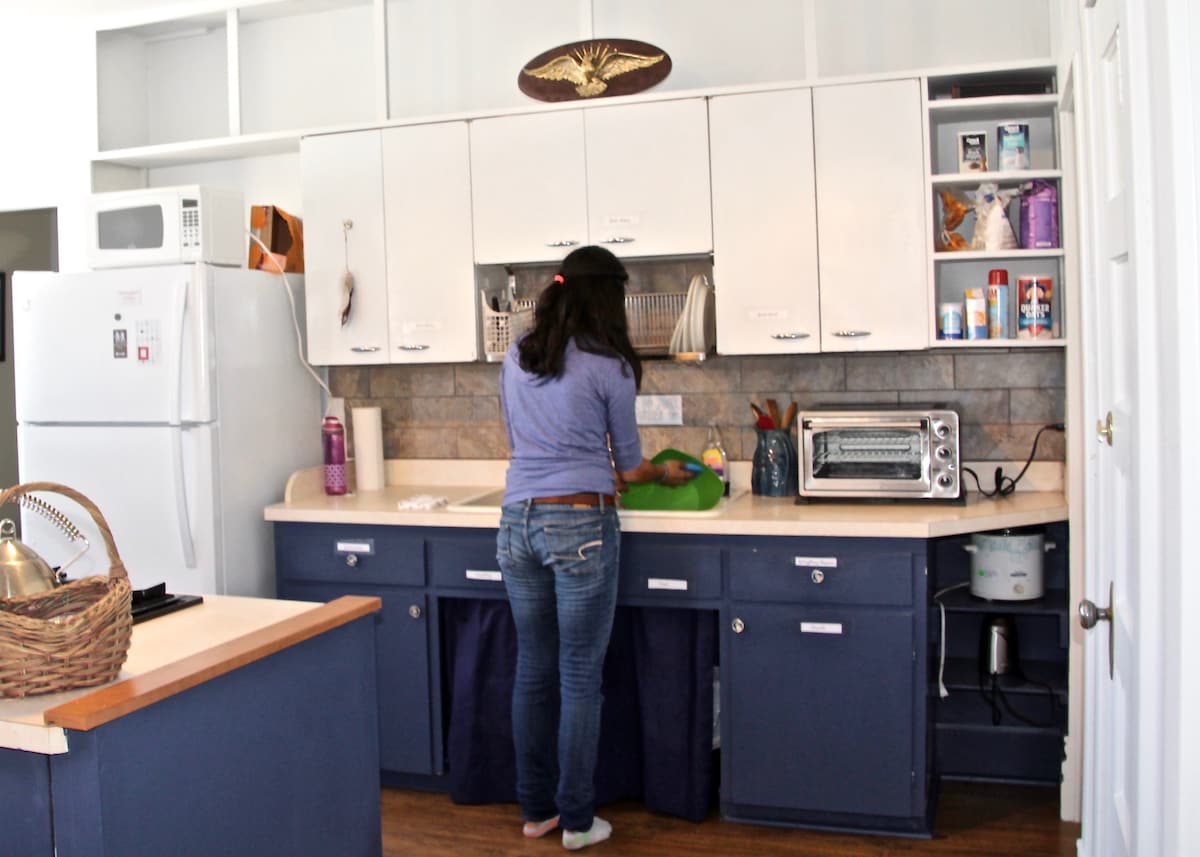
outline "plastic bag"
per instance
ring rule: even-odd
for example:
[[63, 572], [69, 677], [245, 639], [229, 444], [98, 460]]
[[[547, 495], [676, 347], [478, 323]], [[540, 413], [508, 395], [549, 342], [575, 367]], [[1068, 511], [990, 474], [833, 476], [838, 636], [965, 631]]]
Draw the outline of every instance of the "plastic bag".
[[1018, 243], [1006, 210], [1008, 205], [1020, 192], [1016, 189], [1000, 190], [996, 183], [983, 183], [972, 195], [974, 200], [976, 219], [975, 229], [971, 244], [971, 250], [997, 251], [1018, 248]]

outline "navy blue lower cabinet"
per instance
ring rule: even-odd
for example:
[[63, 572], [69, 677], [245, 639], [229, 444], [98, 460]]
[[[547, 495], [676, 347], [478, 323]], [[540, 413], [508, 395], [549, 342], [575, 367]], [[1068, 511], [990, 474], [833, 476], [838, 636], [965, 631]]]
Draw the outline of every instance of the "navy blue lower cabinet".
[[[722, 812], [727, 819], [830, 829], [928, 836], [931, 826], [929, 740], [923, 546], [900, 552], [877, 548], [878, 565], [862, 547], [868, 540], [785, 543], [730, 553], [731, 588], [742, 595], [727, 601], [722, 628]], [[878, 588], [870, 586], [871, 575], [880, 576]]]
[[[397, 532], [398, 528], [287, 524], [275, 524], [277, 595], [284, 599], [325, 602], [343, 595], [365, 595], [381, 597], [383, 609], [374, 616], [376, 635], [376, 663], [380, 735], [380, 770], [393, 774], [425, 776], [441, 772], [440, 728], [433, 713], [431, 679], [434, 668], [430, 653], [431, 636], [427, 593], [423, 587], [386, 585], [371, 581], [388, 580], [389, 563], [396, 563], [395, 580], [424, 582], [423, 540], [408, 541], [391, 547], [395, 555], [389, 555], [387, 537]], [[347, 564], [348, 553], [337, 553], [335, 547], [372, 545], [372, 551]]]

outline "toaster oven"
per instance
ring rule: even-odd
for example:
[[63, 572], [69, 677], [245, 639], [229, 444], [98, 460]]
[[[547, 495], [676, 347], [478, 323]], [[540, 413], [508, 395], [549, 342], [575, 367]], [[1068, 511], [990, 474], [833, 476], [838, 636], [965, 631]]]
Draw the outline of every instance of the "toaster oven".
[[877, 406], [803, 411], [798, 416], [800, 451], [799, 495], [804, 499], [875, 498], [881, 499], [961, 501], [963, 497], [959, 439], [959, 417], [955, 411], [940, 407], [903, 406]]

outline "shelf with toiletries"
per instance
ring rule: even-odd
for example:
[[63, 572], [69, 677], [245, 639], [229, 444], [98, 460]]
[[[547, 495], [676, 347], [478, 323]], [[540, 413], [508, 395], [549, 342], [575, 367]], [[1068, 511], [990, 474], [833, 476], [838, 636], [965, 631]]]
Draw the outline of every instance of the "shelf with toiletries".
[[1054, 67], [1032, 67], [927, 79], [926, 105], [929, 128], [928, 188], [932, 226], [929, 254], [931, 293], [930, 346], [937, 348], [994, 348], [1062, 346], [1066, 343], [1065, 294], [1068, 266], [1063, 241], [1065, 173], [1060, 153], [1059, 102]]

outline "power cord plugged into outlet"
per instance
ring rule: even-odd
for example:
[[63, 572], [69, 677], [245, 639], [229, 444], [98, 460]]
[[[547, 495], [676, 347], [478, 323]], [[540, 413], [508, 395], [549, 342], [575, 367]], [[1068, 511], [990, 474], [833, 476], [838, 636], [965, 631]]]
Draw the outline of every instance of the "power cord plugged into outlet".
[[1026, 473], [1036, 454], [1038, 443], [1042, 434], [1046, 431], [1052, 431], [1065, 432], [1065, 423], [1059, 422], [1044, 425], [1038, 430], [1034, 438], [1029, 456], [1021, 470], [1013, 479], [1004, 475], [1003, 468], [998, 466], [995, 470], [993, 475], [994, 483], [993, 489], [987, 492], [983, 489], [978, 476], [971, 468], [963, 468], [964, 472], [970, 474], [975, 480], [978, 491], [985, 498], [1005, 497], [1013, 493], [1021, 479]]

